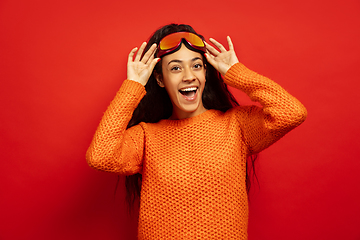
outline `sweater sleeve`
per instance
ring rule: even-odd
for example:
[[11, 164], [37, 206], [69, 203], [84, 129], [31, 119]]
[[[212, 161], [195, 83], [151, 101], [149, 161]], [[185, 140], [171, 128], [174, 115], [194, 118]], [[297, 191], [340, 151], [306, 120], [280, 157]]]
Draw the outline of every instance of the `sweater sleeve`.
[[96, 131], [90, 146], [87, 151], [86, 156], [87, 161], [90, 166], [96, 169], [104, 171], [113, 172], [118, 174], [129, 175], [141, 172], [142, 168], [142, 161], [144, 145], [144, 133], [142, 128], [139, 124], [126, 130], [128, 124], [132, 117], [133, 112], [143, 97], [146, 93], [145, 88], [139, 83], [129, 80], [125, 80], [104, 114]]
[[224, 81], [229, 85], [245, 92], [250, 98], [253, 101], [259, 102], [262, 106], [262, 108], [255, 106], [248, 106], [242, 109], [241, 118], [242, 133], [248, 147], [250, 154], [257, 153], [266, 148], [304, 121], [307, 115], [305, 107], [294, 97], [273, 81], [247, 68], [243, 64], [239, 63], [230, 68], [224, 77]]

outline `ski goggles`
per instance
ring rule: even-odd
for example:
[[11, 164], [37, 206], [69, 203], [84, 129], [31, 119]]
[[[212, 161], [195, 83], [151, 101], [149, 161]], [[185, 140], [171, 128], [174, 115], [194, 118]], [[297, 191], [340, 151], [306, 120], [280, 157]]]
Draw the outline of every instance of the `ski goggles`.
[[197, 50], [199, 50], [203, 52], [206, 52], [206, 47], [204, 41], [197, 35], [193, 33], [189, 32], [175, 32], [177, 33], [170, 34], [163, 38], [160, 42], [158, 46], [158, 48], [157, 57], [161, 58], [160, 57], [173, 51], [181, 45], [182, 41], [186, 41], [191, 47]]

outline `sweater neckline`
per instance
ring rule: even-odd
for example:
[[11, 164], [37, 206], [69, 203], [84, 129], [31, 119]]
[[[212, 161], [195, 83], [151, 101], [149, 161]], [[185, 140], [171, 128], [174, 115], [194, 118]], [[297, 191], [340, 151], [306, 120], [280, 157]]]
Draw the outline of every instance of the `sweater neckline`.
[[163, 119], [158, 122], [160, 124], [166, 125], [170, 126], [169, 125], [177, 127], [186, 126], [184, 125], [192, 124], [206, 120], [212, 117], [214, 117], [220, 114], [221, 111], [215, 110], [216, 109], [212, 109], [205, 111], [205, 112], [193, 117], [183, 119], [179, 120], [175, 120]]

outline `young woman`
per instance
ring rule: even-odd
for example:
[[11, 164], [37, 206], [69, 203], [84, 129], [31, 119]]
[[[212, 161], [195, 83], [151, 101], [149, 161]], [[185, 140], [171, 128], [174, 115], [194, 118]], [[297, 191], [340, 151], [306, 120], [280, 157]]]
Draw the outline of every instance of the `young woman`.
[[[102, 119], [87, 153], [88, 164], [94, 168], [119, 174], [138, 176], [128, 185], [130, 190], [141, 185], [138, 239], [247, 239], [248, 203], [246, 184], [247, 177], [246, 158], [266, 148], [304, 121], [306, 117], [306, 110], [300, 102], [271, 80], [248, 69], [238, 61], [231, 39], [227, 36], [228, 50], [214, 39], [209, 40], [215, 47], [208, 44], [188, 25], [170, 24], [155, 32], [148, 44], [143, 43], [139, 49], [135, 48], [131, 51], [128, 58], [127, 77]], [[243, 91], [254, 101], [258, 101], [264, 107], [248, 106], [239, 106], [227, 89], [227, 84]], [[143, 179], [139, 183], [140, 174]]]

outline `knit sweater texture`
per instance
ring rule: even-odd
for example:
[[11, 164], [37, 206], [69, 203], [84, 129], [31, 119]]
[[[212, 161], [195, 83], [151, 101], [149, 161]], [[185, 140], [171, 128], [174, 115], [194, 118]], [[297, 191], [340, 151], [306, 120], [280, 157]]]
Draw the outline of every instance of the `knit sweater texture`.
[[124, 175], [142, 173], [142, 185], [139, 214], [138, 239], [247, 239], [248, 213], [248, 199], [246, 189], [246, 160], [249, 155], [259, 152], [272, 144], [305, 120], [307, 113], [303, 105], [277, 84], [265, 77], [250, 70], [240, 63], [231, 67], [223, 78], [227, 84], [243, 91], [254, 101], [258, 102], [263, 106], [241, 106], [230, 109], [226, 113], [216, 110], [209, 110], [195, 117], [179, 120], [162, 120], [157, 123], [141, 123], [126, 130], [133, 112], [146, 92], [142, 84], [126, 79], [103, 117], [87, 152], [87, 162], [92, 168]]

